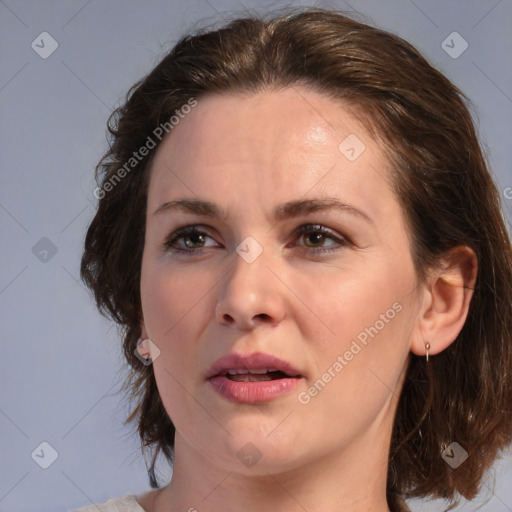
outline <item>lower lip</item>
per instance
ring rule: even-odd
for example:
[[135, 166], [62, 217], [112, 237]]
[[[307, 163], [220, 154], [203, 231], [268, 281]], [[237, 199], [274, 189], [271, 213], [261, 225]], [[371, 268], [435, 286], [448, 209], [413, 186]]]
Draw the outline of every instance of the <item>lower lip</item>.
[[267, 381], [253, 382], [243, 382], [231, 380], [224, 376], [218, 375], [209, 379], [215, 391], [225, 398], [233, 402], [254, 403], [266, 402], [295, 390], [301, 378], [286, 378]]

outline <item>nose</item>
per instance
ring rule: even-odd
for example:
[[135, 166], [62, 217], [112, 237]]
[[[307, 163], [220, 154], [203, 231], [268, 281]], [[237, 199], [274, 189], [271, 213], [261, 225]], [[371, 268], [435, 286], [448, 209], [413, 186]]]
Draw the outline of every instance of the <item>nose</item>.
[[234, 261], [225, 278], [221, 280], [219, 296], [216, 308], [215, 315], [218, 322], [224, 325], [243, 330], [250, 330], [260, 325], [275, 326], [285, 318], [285, 301], [283, 285], [268, 267], [268, 262], [263, 253], [254, 261], [249, 263], [237, 254], [233, 255]]

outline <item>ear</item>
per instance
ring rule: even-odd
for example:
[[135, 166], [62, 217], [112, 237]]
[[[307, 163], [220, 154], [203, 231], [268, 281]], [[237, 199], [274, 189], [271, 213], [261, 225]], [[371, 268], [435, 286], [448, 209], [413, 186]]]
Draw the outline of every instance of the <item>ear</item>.
[[150, 351], [148, 342], [146, 341], [148, 337], [147, 331], [144, 323], [142, 319], [140, 323], [141, 331], [141, 337], [137, 346], [137, 350], [140, 355], [146, 358], [150, 356], [148, 355]]
[[478, 272], [478, 263], [477, 258], [473, 250], [466, 246], [457, 246], [449, 252], [442, 262], [442, 269], [429, 276], [423, 286], [421, 307], [418, 313], [417, 327], [411, 345], [411, 351], [415, 354], [423, 357], [426, 353], [425, 343], [430, 343], [429, 355], [434, 355], [441, 352], [454, 342], [462, 329], [466, 320], [473, 295]]
[[147, 360], [151, 359], [151, 351], [149, 341], [145, 338], [141, 338], [138, 343], [137, 347], [137, 351], [140, 356]]

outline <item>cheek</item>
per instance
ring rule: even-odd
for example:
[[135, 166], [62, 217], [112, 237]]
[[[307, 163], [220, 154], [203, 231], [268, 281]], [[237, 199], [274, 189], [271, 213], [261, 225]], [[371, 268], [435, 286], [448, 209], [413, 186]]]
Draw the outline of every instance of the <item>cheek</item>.
[[[171, 272], [166, 268], [153, 262], [142, 268], [141, 283], [141, 299], [145, 325], [149, 338], [160, 348], [160, 354], [153, 364], [153, 368], [159, 394], [170, 418], [180, 431], [190, 429], [188, 422], [190, 417], [198, 413], [194, 411], [195, 403], [186, 390], [190, 388], [190, 377], [197, 368], [198, 353], [199, 347], [192, 341], [200, 335], [198, 318], [206, 318], [205, 305], [208, 301], [207, 293], [211, 287], [205, 279], [200, 279], [197, 273]], [[203, 423], [208, 424], [209, 419], [206, 414], [202, 419]]]
[[143, 264], [141, 278], [141, 297], [143, 314], [146, 327], [149, 336], [166, 344], [170, 343], [174, 338], [174, 333], [190, 323], [192, 318], [197, 319], [199, 314], [204, 314], [203, 303], [214, 285], [213, 278], [198, 272], [181, 272], [177, 270], [170, 271], [163, 263], [153, 263]]
[[144, 321], [148, 336], [160, 349], [160, 354], [154, 365], [154, 370], [161, 397], [168, 411], [177, 414], [176, 407], [180, 408], [189, 401], [183, 394], [183, 386], [190, 387], [191, 378], [195, 381], [202, 378], [197, 372], [199, 362], [203, 359], [205, 347], [198, 343], [207, 325], [212, 322], [215, 305], [214, 301], [215, 285], [219, 279], [211, 272], [191, 271], [172, 269], [165, 265], [153, 261], [142, 268], [141, 281], [141, 296]]
[[415, 311], [410, 292], [413, 285], [413, 272], [409, 273], [404, 265], [400, 274], [387, 264], [374, 261], [373, 266], [367, 263], [365, 272], [355, 266], [331, 273], [305, 274], [296, 277], [294, 290], [299, 297], [305, 297], [307, 308], [302, 307], [294, 315], [307, 344], [308, 359], [312, 364], [312, 375], [308, 385], [318, 388], [323, 398], [315, 398], [316, 389], [311, 389], [311, 401], [316, 403], [315, 407], [331, 403], [340, 412], [357, 409], [364, 403], [370, 415], [378, 410], [396, 387], [409, 349]]
[[[399, 395], [400, 379], [407, 357], [414, 309], [404, 298], [399, 289], [392, 289], [389, 283], [376, 284], [368, 289], [359, 282], [357, 286], [340, 285], [332, 288], [328, 302], [320, 297], [311, 296], [311, 301], [318, 300], [316, 306], [323, 304], [322, 319], [336, 334], [331, 333], [324, 328], [322, 337], [312, 339], [308, 347], [314, 367], [311, 377], [307, 383], [306, 394], [301, 393], [299, 411], [303, 412], [305, 420], [314, 418], [316, 442], [329, 444], [339, 442], [340, 436], [348, 440], [357, 435], [376, 419], [386, 407], [387, 402]], [[316, 305], [310, 301], [311, 309]]]
[[200, 313], [201, 298], [205, 292], [204, 288], [189, 280], [182, 274], [167, 271], [157, 265], [153, 264], [143, 269], [141, 280], [141, 296], [144, 321], [148, 336], [160, 350], [159, 356], [152, 365], [159, 393], [165, 408], [173, 421], [187, 415], [187, 402], [183, 388], [186, 384], [197, 359], [197, 346], [193, 343], [183, 341], [193, 338], [198, 325], [193, 322]]
[[344, 344], [362, 333], [362, 340], [366, 329], [376, 324], [378, 332], [390, 331], [390, 326], [399, 315], [397, 310], [402, 309], [411, 287], [406, 269], [399, 276], [383, 262], [376, 262], [372, 265], [367, 262], [363, 265], [353, 265], [349, 268], [325, 268], [317, 272], [298, 272], [288, 278], [293, 284], [293, 290], [298, 299], [294, 316], [295, 320], [301, 323], [301, 328], [310, 336], [315, 334], [322, 339], [329, 339], [329, 344], [343, 348]]

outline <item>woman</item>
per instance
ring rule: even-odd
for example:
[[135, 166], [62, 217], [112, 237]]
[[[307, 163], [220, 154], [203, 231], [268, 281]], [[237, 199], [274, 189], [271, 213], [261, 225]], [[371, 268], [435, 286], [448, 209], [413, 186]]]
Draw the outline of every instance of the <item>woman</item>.
[[[87, 232], [81, 271], [101, 310], [124, 328], [123, 352], [131, 368], [124, 387], [137, 403], [126, 422], [137, 421], [143, 449], [155, 448], [149, 472], [152, 492], [110, 500], [103, 510], [162, 511], [405, 511], [408, 497], [475, 498], [487, 470], [512, 440], [512, 359], [512, 253], [498, 193], [486, 167], [462, 93], [402, 39], [327, 10], [309, 9], [269, 19], [242, 18], [221, 29], [184, 37], [148, 76], [133, 86], [124, 105], [112, 115], [112, 146], [98, 166], [98, 211]], [[173, 466], [172, 480], [162, 488], [155, 475], [155, 460], [160, 451]]]

